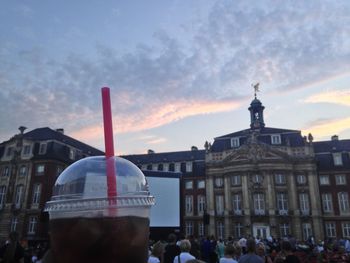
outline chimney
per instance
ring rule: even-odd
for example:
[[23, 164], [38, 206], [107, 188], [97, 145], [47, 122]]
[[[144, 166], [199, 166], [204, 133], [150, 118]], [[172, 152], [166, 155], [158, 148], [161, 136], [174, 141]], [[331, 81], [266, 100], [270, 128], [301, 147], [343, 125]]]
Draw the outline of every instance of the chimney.
[[150, 149], [146, 152], [149, 154], [154, 154], [155, 153], [154, 150]]
[[57, 131], [56, 132], [63, 134], [64, 134], [64, 129], [63, 128], [59, 128], [55, 130]]
[[192, 146], [191, 149], [191, 151], [197, 151], [198, 149], [198, 147], [194, 146]]
[[338, 141], [339, 139], [338, 135], [333, 135], [331, 138], [332, 141]]

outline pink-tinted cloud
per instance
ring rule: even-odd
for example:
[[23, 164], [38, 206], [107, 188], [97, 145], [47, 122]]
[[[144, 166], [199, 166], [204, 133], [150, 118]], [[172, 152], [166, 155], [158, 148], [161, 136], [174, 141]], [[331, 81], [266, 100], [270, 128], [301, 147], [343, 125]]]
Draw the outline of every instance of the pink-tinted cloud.
[[309, 97], [304, 100], [304, 102], [309, 103], [332, 103], [350, 106], [350, 91], [346, 90], [341, 91], [337, 90], [333, 90], [335, 91], [327, 91], [316, 94]]
[[316, 140], [327, 138], [331, 138], [330, 137], [335, 134], [338, 134], [350, 128], [350, 118], [345, 118], [343, 119], [337, 119], [331, 120], [329, 119], [321, 121], [318, 121], [303, 129], [302, 130], [303, 134], [305, 134], [312, 133], [312, 134]]

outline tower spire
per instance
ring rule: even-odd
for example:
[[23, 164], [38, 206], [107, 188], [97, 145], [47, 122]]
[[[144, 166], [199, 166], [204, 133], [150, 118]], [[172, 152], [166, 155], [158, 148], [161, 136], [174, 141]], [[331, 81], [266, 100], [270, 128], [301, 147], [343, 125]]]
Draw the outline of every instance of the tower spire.
[[254, 88], [254, 98], [250, 105], [251, 106], [247, 109], [250, 111], [251, 120], [251, 124], [250, 125], [252, 129], [259, 129], [264, 128], [265, 125], [263, 115], [264, 106], [262, 104], [257, 98], [257, 92], [259, 92], [259, 82], [255, 84], [250, 85]]

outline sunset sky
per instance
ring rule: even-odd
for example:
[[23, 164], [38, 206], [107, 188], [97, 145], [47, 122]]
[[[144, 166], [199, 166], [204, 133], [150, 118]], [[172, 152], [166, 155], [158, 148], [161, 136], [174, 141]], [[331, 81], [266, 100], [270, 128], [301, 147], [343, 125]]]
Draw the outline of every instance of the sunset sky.
[[226, 0], [221, 1], [197, 0], [100, 1], [96, 0], [54, 1], [1, 1], [0, 16], [0, 142], [7, 140], [18, 132], [18, 126], [26, 126], [30, 130], [41, 127], [64, 128], [66, 134], [104, 151], [101, 97], [101, 87], [110, 86], [113, 116], [116, 154], [129, 154], [144, 153], [149, 149], [159, 152], [189, 150], [193, 144], [202, 150], [205, 141], [212, 142], [215, 137], [248, 128], [250, 123], [248, 108], [254, 96], [253, 84], [260, 82], [258, 97], [265, 107], [264, 116], [267, 127], [301, 130], [304, 136], [311, 132], [316, 140], [325, 140], [336, 134], [342, 139], [350, 139], [350, 1], [326, 0], [322, 1], [288, 0], [284, 1]]

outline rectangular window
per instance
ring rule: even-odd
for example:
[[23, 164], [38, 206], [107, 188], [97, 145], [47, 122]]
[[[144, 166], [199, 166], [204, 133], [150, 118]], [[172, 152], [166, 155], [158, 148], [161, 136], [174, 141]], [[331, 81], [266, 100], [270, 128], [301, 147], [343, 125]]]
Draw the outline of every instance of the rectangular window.
[[11, 219], [11, 223], [10, 228], [11, 232], [13, 231], [17, 231], [18, 219], [17, 217], [14, 217]]
[[35, 217], [30, 217], [29, 219], [28, 230], [28, 234], [35, 234], [37, 225], [37, 218]]
[[56, 171], [56, 177], [57, 177], [61, 174], [64, 169], [64, 167], [62, 166], [57, 166]]
[[286, 176], [283, 174], [275, 174], [275, 183], [278, 185], [282, 185], [286, 184]]
[[276, 144], [274, 145], [278, 144], [281, 144], [281, 136], [278, 134], [274, 134], [272, 135], [271, 136], [271, 144]]
[[323, 193], [322, 196], [322, 202], [323, 212], [325, 213], [329, 213], [333, 211], [332, 198], [332, 197], [331, 193]]
[[302, 215], [309, 215], [310, 213], [309, 196], [307, 193], [299, 193], [299, 202], [300, 210]]
[[180, 172], [181, 170], [181, 163], [175, 163], [175, 172]]
[[231, 178], [231, 186], [240, 186], [241, 184], [241, 176], [239, 175], [232, 175]]
[[333, 157], [334, 165], [337, 166], [342, 166], [343, 164], [342, 157], [342, 153], [333, 153]]
[[336, 180], [336, 185], [346, 185], [346, 178], [345, 174], [340, 174], [335, 176]]
[[290, 234], [290, 230], [289, 225], [288, 223], [283, 223], [281, 224], [280, 225], [280, 233], [281, 237], [286, 237]]
[[31, 145], [24, 145], [23, 147], [22, 154], [23, 156], [27, 156], [30, 155], [31, 151]]
[[192, 172], [192, 162], [186, 162], [186, 172]]
[[27, 175], [27, 167], [23, 165], [20, 167], [19, 174], [19, 176], [23, 177]]
[[198, 195], [197, 199], [197, 203], [198, 215], [203, 215], [204, 212], [206, 208], [206, 201], [205, 196], [201, 195]]
[[200, 189], [205, 189], [205, 180], [198, 180], [197, 183], [197, 188]]
[[349, 204], [348, 193], [346, 192], [340, 192], [338, 193], [339, 209], [341, 213], [348, 213], [349, 211]]
[[220, 239], [224, 239], [224, 225], [222, 221], [218, 221], [216, 225], [216, 236]]
[[279, 214], [282, 215], [288, 214], [288, 202], [287, 193], [283, 193], [279, 192], [281, 193], [277, 193], [277, 209], [279, 210]]
[[40, 143], [39, 152], [40, 155], [46, 154], [47, 148], [47, 143]]
[[185, 224], [185, 232], [186, 236], [193, 235], [193, 222], [189, 221], [186, 221]]
[[69, 158], [72, 160], [76, 159], [75, 158], [76, 153], [75, 149], [70, 148], [69, 151]]
[[186, 195], [185, 198], [185, 210], [186, 208], [185, 213], [187, 215], [192, 215], [193, 213], [193, 196], [191, 195]]
[[311, 224], [309, 223], [303, 223], [302, 225], [303, 239], [306, 240], [311, 236], [313, 235], [312, 232]]
[[253, 176], [252, 174], [252, 179], [253, 183], [260, 184], [262, 184], [263, 180], [263, 179], [262, 175], [258, 174], [254, 174]]
[[334, 222], [326, 222], [325, 224], [325, 228], [326, 236], [329, 237], [333, 238], [336, 237], [336, 226]]
[[233, 194], [232, 197], [232, 201], [233, 213], [236, 215], [241, 215], [242, 213], [242, 201], [241, 194]]
[[329, 176], [327, 175], [320, 175], [319, 177], [320, 185], [329, 185], [330, 183]]
[[0, 209], [3, 208], [3, 207], [5, 203], [6, 190], [6, 186], [2, 185], [1, 187], [0, 185]]
[[343, 237], [346, 238], [350, 238], [350, 223], [348, 222], [344, 222], [343, 224], [342, 222], [342, 227]]
[[216, 204], [215, 202], [216, 208], [216, 214], [222, 216], [224, 213], [224, 196], [222, 195], [216, 195], [215, 198]]
[[33, 198], [32, 203], [34, 204], [38, 204], [40, 203], [41, 191], [41, 184], [35, 184], [33, 190]]
[[2, 176], [9, 176], [9, 171], [10, 173], [9, 168], [8, 166], [7, 166], [3, 168]]
[[187, 189], [193, 189], [193, 180], [186, 180], [185, 183], [185, 189], [189, 190]]
[[254, 202], [254, 206], [255, 214], [258, 215], [264, 215], [265, 213], [265, 205], [264, 194], [260, 193], [257, 193], [253, 195]]
[[169, 164], [168, 163], [164, 163], [163, 168], [164, 171], [167, 172], [169, 171]]
[[235, 237], [242, 237], [243, 233], [243, 225], [240, 223], [235, 223], [234, 225]]
[[302, 174], [298, 174], [300, 175], [297, 175], [297, 183], [300, 185], [306, 184], [306, 176]]
[[239, 137], [235, 137], [231, 138], [231, 147], [234, 148], [238, 148], [240, 145], [240, 141]]
[[15, 205], [16, 209], [17, 209], [21, 208], [22, 198], [23, 200], [24, 189], [23, 185], [18, 185], [16, 188], [15, 201]]
[[224, 183], [224, 181], [222, 177], [218, 177], [213, 180], [215, 180], [214, 183], [215, 187], [216, 187], [220, 188], [223, 187]]
[[43, 164], [39, 164], [37, 165], [36, 166], [36, 175], [43, 175], [45, 170], [45, 165]]
[[8, 157], [12, 156], [14, 151], [14, 147], [11, 146], [7, 148], [6, 153], [6, 157]]
[[198, 225], [198, 233], [199, 237], [204, 237], [205, 233], [205, 227], [203, 222], [199, 222]]

